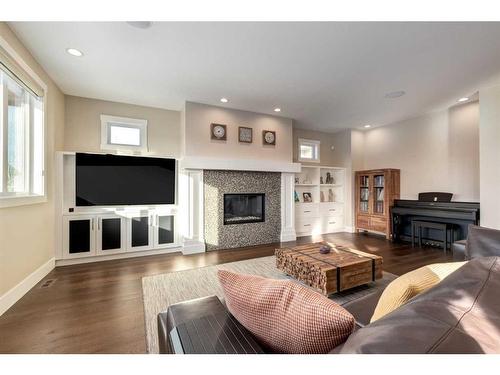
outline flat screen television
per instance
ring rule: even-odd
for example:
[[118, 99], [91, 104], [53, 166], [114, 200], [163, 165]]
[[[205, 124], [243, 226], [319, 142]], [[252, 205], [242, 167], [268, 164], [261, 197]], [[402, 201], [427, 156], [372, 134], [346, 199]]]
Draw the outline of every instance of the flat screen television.
[[124, 205], [150, 205], [175, 204], [176, 168], [175, 159], [128, 156], [76, 153], [76, 206], [101, 206]]

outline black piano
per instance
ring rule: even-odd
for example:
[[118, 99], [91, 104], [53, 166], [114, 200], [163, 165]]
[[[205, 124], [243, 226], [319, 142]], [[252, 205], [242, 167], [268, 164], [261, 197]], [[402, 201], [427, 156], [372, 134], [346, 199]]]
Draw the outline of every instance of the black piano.
[[[479, 212], [480, 204], [471, 202], [446, 202], [432, 201], [410, 200], [395, 200], [391, 210], [393, 241], [411, 241], [411, 224], [412, 220], [422, 220], [439, 222], [453, 224], [455, 235], [454, 241], [465, 239], [467, 236], [469, 224], [479, 225]], [[437, 244], [442, 241], [442, 233], [436, 232], [429, 230], [427, 234], [427, 242], [432, 244], [434, 240]]]

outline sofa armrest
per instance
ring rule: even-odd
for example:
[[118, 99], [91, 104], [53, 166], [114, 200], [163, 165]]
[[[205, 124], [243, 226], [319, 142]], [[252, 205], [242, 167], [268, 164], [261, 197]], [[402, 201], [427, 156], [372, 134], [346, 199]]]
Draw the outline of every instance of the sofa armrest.
[[160, 353], [197, 354], [244, 354], [263, 353], [262, 349], [257, 343], [253, 337], [226, 309], [217, 296], [210, 296], [183, 302], [169, 306], [168, 311], [158, 314], [158, 334]]

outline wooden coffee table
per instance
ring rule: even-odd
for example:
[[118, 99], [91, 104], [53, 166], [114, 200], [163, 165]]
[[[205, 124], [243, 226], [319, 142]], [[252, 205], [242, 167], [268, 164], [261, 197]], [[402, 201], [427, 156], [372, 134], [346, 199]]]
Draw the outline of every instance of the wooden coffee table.
[[333, 248], [329, 254], [320, 254], [319, 249], [325, 242], [310, 244], [286, 248], [275, 249], [276, 265], [278, 269], [326, 295], [342, 291], [372, 282], [381, 278], [383, 273], [382, 269], [383, 257], [338, 245], [328, 244]]

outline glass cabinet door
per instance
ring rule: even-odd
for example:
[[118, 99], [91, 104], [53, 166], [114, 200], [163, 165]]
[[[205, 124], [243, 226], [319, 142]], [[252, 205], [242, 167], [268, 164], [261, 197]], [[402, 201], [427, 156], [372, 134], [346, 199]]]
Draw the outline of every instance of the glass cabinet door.
[[131, 247], [141, 247], [149, 245], [149, 216], [141, 217], [132, 217], [131, 230]]
[[369, 209], [370, 186], [370, 179], [368, 175], [362, 175], [360, 176], [359, 177], [360, 181], [359, 182], [360, 189], [359, 194], [359, 211], [362, 212], [368, 213]]
[[384, 175], [375, 175], [373, 179], [373, 186], [374, 190], [373, 195], [373, 213], [378, 214], [384, 214], [384, 206], [385, 196], [384, 198], [385, 190], [385, 179]]
[[92, 219], [77, 219], [75, 220], [70, 220], [68, 224], [69, 226], [68, 230], [69, 234], [69, 246], [68, 250], [70, 254], [82, 253], [91, 252], [91, 237], [92, 233], [91, 226]]
[[146, 250], [154, 248], [153, 238], [152, 219], [151, 214], [143, 214], [133, 215], [128, 221], [128, 233], [129, 231], [128, 248], [130, 250]]
[[117, 216], [111, 216], [107, 217], [98, 217], [98, 224], [97, 247], [98, 251], [105, 253], [110, 253], [119, 251], [124, 250], [124, 239], [125, 233], [124, 222], [124, 218]]
[[83, 215], [67, 216], [63, 218], [64, 223], [63, 236], [63, 258], [75, 258], [95, 255], [95, 217]]
[[171, 244], [175, 242], [174, 231], [174, 216], [170, 215], [156, 215], [156, 231], [155, 236], [156, 234], [156, 245], [159, 246], [164, 245]]

